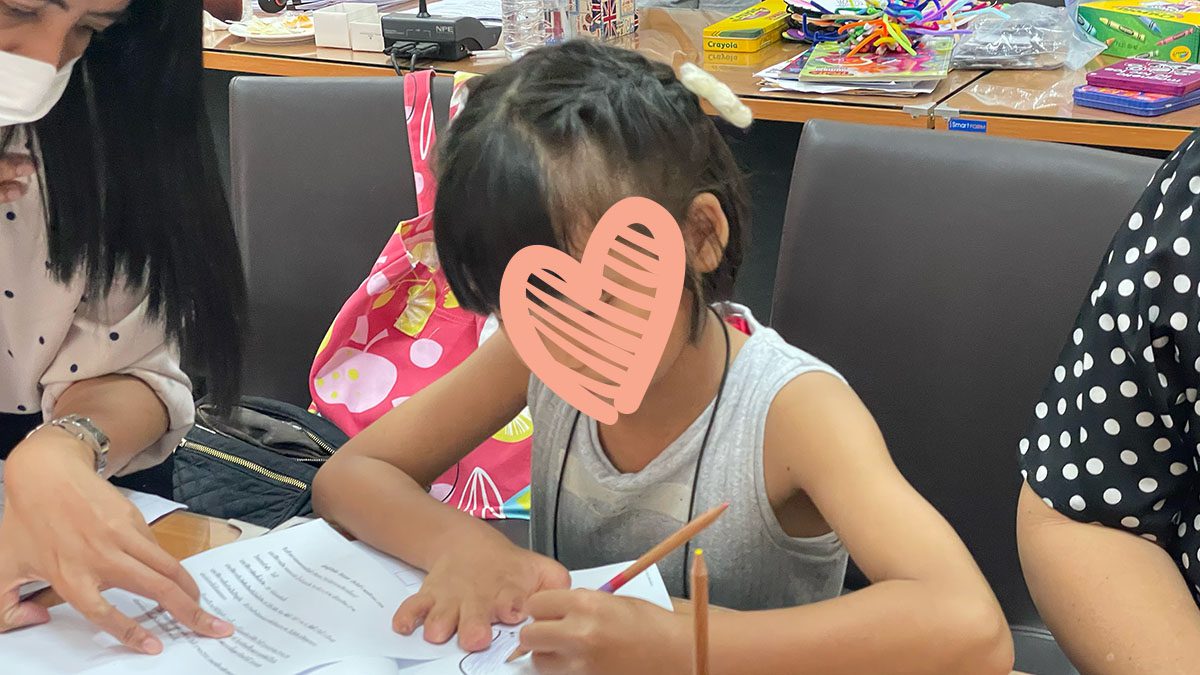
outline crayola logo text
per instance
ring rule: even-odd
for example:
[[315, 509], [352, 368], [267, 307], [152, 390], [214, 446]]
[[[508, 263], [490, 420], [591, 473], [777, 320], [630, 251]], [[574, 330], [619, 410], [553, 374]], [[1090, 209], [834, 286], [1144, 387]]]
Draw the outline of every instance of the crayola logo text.
[[735, 49], [738, 45], [738, 43], [733, 41], [710, 39], [706, 40], [705, 47], [707, 49], [721, 49], [730, 50]]

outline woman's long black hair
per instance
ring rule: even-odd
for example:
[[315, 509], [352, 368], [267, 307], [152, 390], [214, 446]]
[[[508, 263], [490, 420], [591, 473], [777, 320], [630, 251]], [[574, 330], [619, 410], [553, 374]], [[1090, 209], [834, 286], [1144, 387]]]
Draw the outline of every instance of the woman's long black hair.
[[[44, 174], [44, 194], [47, 211], [49, 258], [53, 273], [63, 283], [85, 274], [89, 296], [100, 297], [122, 278], [146, 287], [151, 315], [163, 322], [168, 337], [181, 345], [185, 369], [206, 381], [213, 402], [230, 404], [239, 390], [246, 289], [230, 212], [221, 181], [202, 93], [202, 0], [131, 0], [127, 19], [94, 38], [79, 62], [63, 98], [45, 118], [31, 125], [33, 144]], [[13, 130], [0, 139], [0, 149], [11, 144]]]

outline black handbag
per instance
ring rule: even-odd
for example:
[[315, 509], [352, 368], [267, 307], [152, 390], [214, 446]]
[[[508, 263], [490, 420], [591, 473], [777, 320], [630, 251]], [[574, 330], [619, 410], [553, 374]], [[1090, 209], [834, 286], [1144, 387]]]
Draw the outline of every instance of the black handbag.
[[174, 457], [173, 490], [175, 500], [184, 504], [193, 512], [224, 519], [236, 519], [271, 529], [293, 517], [311, 515], [311, 485], [318, 469], [349, 438], [330, 421], [293, 405], [265, 398], [246, 397], [225, 417], [217, 416], [210, 405], [202, 404], [196, 409], [196, 424], [177, 448]]

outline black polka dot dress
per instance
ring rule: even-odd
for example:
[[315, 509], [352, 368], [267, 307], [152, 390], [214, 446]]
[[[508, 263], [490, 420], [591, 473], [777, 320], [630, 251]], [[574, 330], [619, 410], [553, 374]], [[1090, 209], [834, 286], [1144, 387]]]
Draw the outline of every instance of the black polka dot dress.
[[1195, 133], [1157, 172], [1127, 221], [1123, 222], [1081, 308], [1074, 328], [1040, 400], [1035, 403], [1031, 432], [1019, 442], [1020, 461], [1026, 481], [1051, 507], [1074, 519], [1124, 530], [1157, 543], [1170, 554], [1200, 599], [1200, 402], [1200, 146]]
[[[166, 458], [192, 423], [194, 414], [191, 383], [180, 367], [176, 347], [166, 339], [162, 325], [148, 316], [148, 304], [145, 291], [119, 282], [105, 297], [84, 297], [84, 284], [80, 274], [67, 285], [55, 279], [50, 270], [41, 188], [34, 176], [25, 195], [13, 203], [0, 203], [0, 428], [0, 458], [10, 450], [17, 433], [4, 433], [6, 429], [26, 429], [32, 415], [52, 416], [59, 396], [75, 382], [110, 374], [132, 375], [147, 383], [160, 397], [169, 413], [171, 431], [153, 448], [141, 454], [125, 469], [126, 473], [151, 466]], [[24, 151], [23, 134], [15, 147]]]

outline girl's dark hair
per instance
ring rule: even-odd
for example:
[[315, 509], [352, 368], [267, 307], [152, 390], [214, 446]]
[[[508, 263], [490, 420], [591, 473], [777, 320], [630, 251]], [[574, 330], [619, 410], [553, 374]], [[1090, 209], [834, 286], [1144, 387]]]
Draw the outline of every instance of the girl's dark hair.
[[[64, 283], [83, 273], [89, 297], [100, 297], [121, 279], [147, 290], [151, 316], [162, 321], [169, 339], [179, 342], [187, 369], [206, 379], [211, 399], [222, 406], [231, 403], [239, 390], [246, 289], [229, 209], [220, 179], [202, 92], [202, 16], [200, 0], [131, 0], [127, 18], [94, 38], [79, 62], [63, 98], [46, 117], [30, 126], [31, 149], [36, 151], [44, 176], [44, 197], [47, 210], [49, 261], [54, 275]], [[14, 128], [0, 137], [0, 149], [12, 145]]]
[[[684, 286], [693, 296], [692, 336], [708, 313], [701, 311], [707, 301], [729, 299], [743, 252], [748, 204], [743, 180], [730, 151], [713, 122], [702, 111], [697, 97], [681, 84], [669, 65], [651, 62], [636, 53], [586, 40], [533, 50], [517, 62], [468, 84], [469, 99], [438, 150], [438, 191], [434, 217], [437, 250], [450, 285], [463, 307], [480, 314], [497, 311], [503, 270], [516, 252], [535, 243], [570, 251], [581, 251], [594, 224], [614, 203], [628, 196], [644, 196], [661, 204], [683, 225], [693, 199], [703, 193], [715, 194], [728, 220], [729, 238], [721, 262], [713, 271], [699, 276], [689, 265]], [[694, 251], [711, 244], [712, 233], [684, 233]]]

